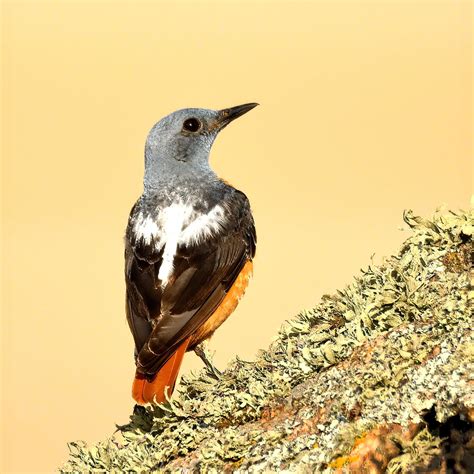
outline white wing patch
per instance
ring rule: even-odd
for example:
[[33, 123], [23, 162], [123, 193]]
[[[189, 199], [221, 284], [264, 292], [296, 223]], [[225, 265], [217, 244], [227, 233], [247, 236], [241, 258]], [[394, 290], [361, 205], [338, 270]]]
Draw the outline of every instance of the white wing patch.
[[138, 217], [134, 226], [134, 232], [139, 240], [143, 240], [146, 245], [150, 245], [153, 238], [158, 235], [158, 227], [155, 221], [149, 217], [145, 218], [142, 213]]
[[181, 234], [179, 243], [185, 245], [196, 244], [217, 233], [222, 229], [225, 218], [224, 214], [224, 210], [221, 205], [216, 205], [206, 214], [202, 214], [200, 215], [188, 224]]
[[206, 214], [196, 213], [192, 205], [181, 203], [175, 203], [160, 211], [157, 218], [153, 219], [149, 216], [139, 215], [134, 226], [134, 231], [138, 240], [142, 240], [147, 246], [153, 242], [158, 251], [164, 246], [162, 261], [158, 273], [162, 288], [166, 286], [174, 268], [174, 258], [179, 245], [185, 245], [196, 244], [216, 234], [223, 228], [225, 217], [224, 208], [220, 205], [216, 205]]

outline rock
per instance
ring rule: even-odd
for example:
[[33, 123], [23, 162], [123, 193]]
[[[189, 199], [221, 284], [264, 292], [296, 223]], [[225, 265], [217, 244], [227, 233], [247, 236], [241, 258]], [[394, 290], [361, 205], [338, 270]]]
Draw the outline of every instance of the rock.
[[211, 472], [443, 472], [474, 473], [474, 361], [472, 267], [474, 216], [472, 212], [437, 213], [431, 221], [405, 212], [404, 219], [413, 231], [398, 253], [379, 266], [369, 266], [350, 285], [331, 296], [325, 295], [314, 309], [303, 312], [283, 326], [274, 343], [251, 363], [236, 358], [218, 381], [204, 371], [183, 379], [180, 395], [164, 406], [136, 409], [129, 423], [108, 439], [90, 447], [82, 443], [70, 443], [71, 456], [60, 472], [90, 471], [94, 469], [110, 471]]

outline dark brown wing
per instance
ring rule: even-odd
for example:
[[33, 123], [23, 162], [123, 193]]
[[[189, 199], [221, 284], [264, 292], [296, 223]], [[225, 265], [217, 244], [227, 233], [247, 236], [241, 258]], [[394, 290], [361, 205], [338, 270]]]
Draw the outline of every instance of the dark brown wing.
[[158, 371], [184, 340], [196, 331], [213, 313], [222, 301], [247, 261], [252, 259], [255, 253], [256, 237], [254, 224], [247, 198], [239, 192], [230, 209], [229, 224], [223, 233], [192, 246], [179, 248], [175, 257], [173, 275], [163, 291], [157, 276], [161, 261], [162, 252], [154, 254], [149, 250], [132, 245], [127, 238], [126, 257], [127, 311], [127, 318], [135, 340], [137, 369], [144, 374], [153, 375]]

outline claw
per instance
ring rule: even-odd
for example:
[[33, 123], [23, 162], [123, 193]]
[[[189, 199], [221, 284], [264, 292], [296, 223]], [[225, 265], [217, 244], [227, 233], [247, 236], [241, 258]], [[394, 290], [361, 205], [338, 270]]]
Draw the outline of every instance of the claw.
[[222, 377], [222, 372], [215, 367], [212, 362], [212, 357], [210, 353], [207, 348], [207, 344], [203, 342], [201, 344], [197, 345], [194, 349], [195, 354], [203, 361], [206, 367], [208, 374], [215, 379], [218, 380]]

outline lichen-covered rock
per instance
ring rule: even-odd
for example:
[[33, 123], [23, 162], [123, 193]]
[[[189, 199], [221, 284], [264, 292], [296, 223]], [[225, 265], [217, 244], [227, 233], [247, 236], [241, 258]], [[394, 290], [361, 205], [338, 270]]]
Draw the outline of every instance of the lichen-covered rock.
[[92, 447], [80, 442], [70, 443], [70, 460], [61, 468], [61, 472], [108, 471], [148, 472], [276, 472], [474, 472], [474, 360], [472, 266], [474, 216], [472, 212], [437, 213], [431, 221], [406, 212], [403, 219], [414, 231], [397, 254], [378, 266], [370, 266], [350, 285], [335, 295], [325, 296], [316, 308], [303, 312], [283, 327], [272, 345], [252, 362], [235, 359], [217, 382], [206, 371], [183, 379], [180, 395], [162, 407], [136, 408], [130, 422], [110, 438]]

